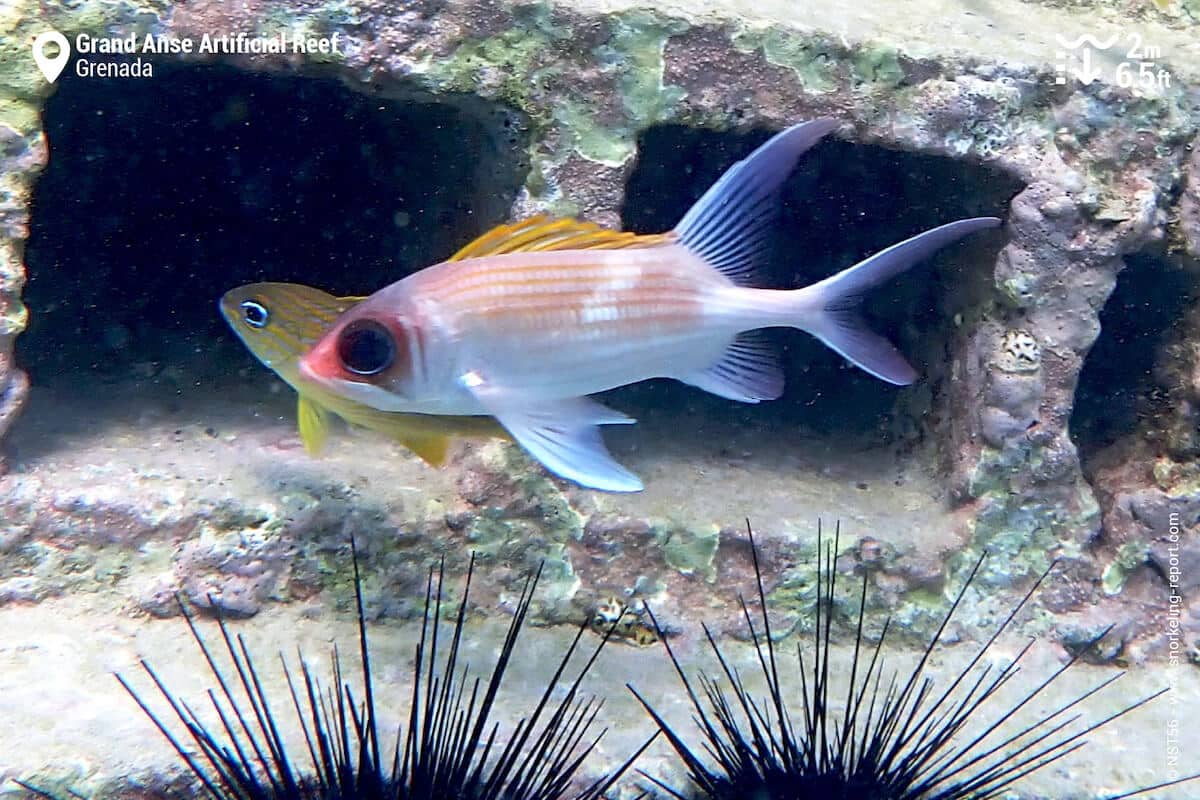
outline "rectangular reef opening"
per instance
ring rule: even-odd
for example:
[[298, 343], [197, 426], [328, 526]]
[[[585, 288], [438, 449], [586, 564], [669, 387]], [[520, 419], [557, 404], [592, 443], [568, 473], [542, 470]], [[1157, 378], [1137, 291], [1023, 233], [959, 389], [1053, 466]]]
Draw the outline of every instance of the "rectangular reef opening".
[[[1086, 477], [1093, 478], [1097, 467], [1152, 452], [1156, 455], [1182, 447], [1170, 429], [1175, 416], [1182, 414], [1186, 401], [1176, 395], [1186, 381], [1183, 363], [1172, 363], [1172, 345], [1180, 336], [1185, 318], [1200, 296], [1200, 279], [1193, 267], [1192, 271], [1152, 254], [1137, 254], [1126, 258], [1126, 267], [1118, 274], [1116, 286], [1100, 312], [1100, 333], [1084, 361], [1075, 394], [1069, 432], [1079, 451]], [[1177, 454], [1181, 458], [1195, 457], [1195, 451], [1185, 449]]]
[[[894, 343], [921, 375], [913, 386], [896, 388], [856, 368], [816, 339], [798, 330], [770, 330], [785, 369], [786, 389], [781, 399], [753, 406], [727, 401], [668, 380], [628, 390], [627, 412], [653, 419], [657, 409], [684, 406], [696, 409], [696, 428], [705, 447], [719, 447], [706, 432], [732, 429], [763, 444], [757, 455], [780, 459], [771, 450], [795, 451], [797, 442], [812, 441], [828, 459], [866, 451], [927, 452], [932, 469], [935, 448], [920, 445], [936, 441], [946, 412], [945, 387], [961, 321], [994, 294], [992, 275], [1002, 233], [975, 235], [872, 291], [865, 300], [862, 313], [871, 328]], [[974, 162], [850, 143], [829, 137], [803, 156], [785, 186], [770, 259], [761, 286], [789, 290], [812, 284], [910, 236], [956, 219], [985, 215], [1005, 217], [1010, 201], [1024, 186], [1007, 172]], [[726, 169], [768, 138], [774, 131], [721, 132], [680, 125], [661, 125], [648, 130], [640, 137], [638, 163], [628, 182], [623, 213], [624, 227], [641, 232], [668, 231]]]
[[527, 173], [525, 127], [517, 113], [471, 96], [427, 96], [395, 87], [376, 93], [352, 90], [334, 78], [254, 73], [225, 66], [154, 63], [154, 78], [142, 80], [79, 79], [68, 69], [42, 111], [50, 161], [36, 184], [26, 257], [29, 327], [17, 341], [17, 361], [33, 380], [32, 396], [6, 447], [12, 457], [56, 447], [73, 433], [102, 431], [108, 420], [171, 419], [219, 431], [205, 405], [246, 396], [276, 403], [280, 414], [291, 414], [292, 398], [237, 340], [218, 313], [217, 298], [233, 287], [256, 281], [301, 282], [338, 295], [365, 295], [447, 255], [505, 217]]

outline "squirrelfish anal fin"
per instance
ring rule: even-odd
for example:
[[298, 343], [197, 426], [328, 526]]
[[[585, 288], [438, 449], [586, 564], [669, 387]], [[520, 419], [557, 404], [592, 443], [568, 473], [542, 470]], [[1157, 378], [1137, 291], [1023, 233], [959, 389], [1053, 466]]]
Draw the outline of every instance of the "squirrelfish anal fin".
[[724, 398], [745, 403], [757, 403], [763, 400], [773, 400], [782, 395], [785, 383], [783, 370], [772, 347], [760, 331], [749, 331], [739, 334], [723, 355], [717, 362], [701, 372], [681, 378], [683, 382]]
[[515, 223], [497, 226], [464, 246], [447, 260], [452, 262], [472, 258], [522, 252], [598, 249], [622, 249], [656, 247], [672, 243], [676, 239], [673, 233], [647, 235], [609, 230], [596, 224], [568, 218], [556, 219], [540, 214]]
[[351, 425], [380, 434], [410, 450], [429, 466], [440, 468], [447, 463], [450, 445], [458, 438], [508, 438], [506, 431], [492, 419], [483, 417], [436, 416], [395, 412], [386, 412], [364, 407], [358, 407], [347, 412], [346, 419]]
[[328, 438], [330, 412], [302, 394], [298, 394], [297, 416], [299, 432], [306, 452], [313, 456], [318, 455], [322, 450]]
[[600, 436], [599, 425], [635, 423], [634, 419], [585, 397], [552, 400], [525, 398], [510, 395], [477, 379], [463, 382], [482, 404], [527, 452], [554, 474], [589, 488], [615, 492], [641, 491], [644, 485], [635, 475], [613, 459]]
[[350, 424], [383, 435], [410, 450], [430, 466], [441, 467], [447, 462], [450, 445], [459, 438], [484, 439], [496, 438], [510, 439], [508, 432], [494, 418], [482, 416], [429, 415], [425, 414], [381, 411], [358, 404], [336, 411]]

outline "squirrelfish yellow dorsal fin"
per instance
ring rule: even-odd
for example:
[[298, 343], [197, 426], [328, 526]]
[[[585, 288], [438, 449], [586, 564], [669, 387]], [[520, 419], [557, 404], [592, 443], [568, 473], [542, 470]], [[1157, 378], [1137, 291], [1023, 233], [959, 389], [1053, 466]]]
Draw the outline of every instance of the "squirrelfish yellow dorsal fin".
[[546, 215], [536, 215], [520, 222], [495, 227], [464, 246], [447, 260], [454, 261], [485, 256], [522, 252], [587, 249], [621, 249], [655, 247], [675, 241], [673, 233], [646, 235], [608, 230], [596, 224], [568, 218], [552, 219]]
[[323, 448], [328, 437], [329, 427], [329, 411], [299, 393], [297, 411], [298, 425], [301, 438], [306, 451], [311, 455], [318, 455]]

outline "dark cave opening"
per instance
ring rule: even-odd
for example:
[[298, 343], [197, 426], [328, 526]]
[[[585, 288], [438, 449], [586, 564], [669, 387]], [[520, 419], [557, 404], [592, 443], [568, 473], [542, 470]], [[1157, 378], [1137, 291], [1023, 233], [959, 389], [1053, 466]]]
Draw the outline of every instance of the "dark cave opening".
[[1100, 312], [1100, 333], [1084, 361], [1077, 385], [1069, 428], [1087, 474], [1089, 464], [1095, 455], [1127, 436], [1136, 435], [1143, 420], [1154, 412], [1157, 395], [1154, 368], [1160, 350], [1173, 326], [1200, 297], [1200, 284], [1192, 274], [1150, 254], [1126, 257], [1126, 266], [1118, 275], [1115, 289]]
[[[1008, 173], [977, 163], [850, 143], [830, 138], [803, 156], [785, 187], [773, 254], [765, 274], [767, 287], [800, 289], [914, 234], [960, 218], [983, 215], [1006, 216], [1009, 203], [1024, 185]], [[918, 382], [937, 385], [944, 377], [954, 315], [973, 306], [990, 292], [992, 267], [1003, 233], [972, 236], [873, 292], [865, 301], [864, 315], [873, 329], [893, 341], [922, 375]], [[753, 411], [768, 425], [796, 426], [817, 433], [896, 433], [895, 414], [902, 390], [853, 367], [813, 337], [796, 330], [770, 331], [782, 353], [787, 382], [783, 398]], [[773, 131], [721, 132], [678, 125], [663, 125], [649, 129], [640, 137], [638, 163], [628, 183], [622, 222], [626, 228], [644, 233], [671, 229], [698, 197], [730, 166], [768, 138]], [[743, 406], [668, 381], [636, 387], [635, 404], [673, 406], [672, 392], [689, 393], [688, 399], [717, 409]], [[921, 426], [901, 426], [911, 433]]]
[[172, 368], [200, 381], [255, 364], [216, 312], [217, 297], [234, 286], [261, 280], [304, 282], [337, 294], [365, 294], [436, 261], [504, 218], [528, 169], [522, 121], [514, 112], [467, 96], [436, 102], [414, 92], [393, 91], [372, 96], [325, 77], [249, 73], [225, 66], [156, 63], [151, 80], [72, 79], [68, 69], [43, 112], [51, 159], [36, 185], [26, 258], [29, 280], [23, 297], [30, 311], [30, 327], [18, 340], [18, 359], [37, 386], [97, 377], [109, 382]]

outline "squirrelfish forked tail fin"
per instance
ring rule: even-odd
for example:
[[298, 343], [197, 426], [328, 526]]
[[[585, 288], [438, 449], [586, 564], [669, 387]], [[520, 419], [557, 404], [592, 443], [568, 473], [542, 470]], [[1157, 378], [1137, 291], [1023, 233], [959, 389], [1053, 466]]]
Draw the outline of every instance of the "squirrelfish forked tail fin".
[[[772, 137], [743, 160], [733, 165], [694, 205], [673, 230], [678, 242], [739, 286], [756, 286], [755, 271], [766, 259], [769, 228], [778, 211], [778, 193], [800, 156], [837, 127], [837, 120], [822, 118], [790, 127]], [[816, 284], [794, 292], [779, 304], [772, 301], [745, 313], [746, 329], [779, 325], [805, 329], [854, 364], [881, 379], [901, 386], [915, 381], [917, 373], [888, 341], [868, 330], [856, 311], [863, 293], [910, 268], [942, 248], [975, 231], [1000, 225], [1000, 218], [982, 217], [951, 222], [889, 247], [854, 266]], [[723, 359], [703, 372], [682, 379], [724, 397], [750, 403], [779, 396], [783, 375], [765, 349], [742, 333]]]
[[865, 293], [926, 259], [939, 250], [974, 232], [999, 226], [1002, 220], [994, 217], [981, 217], [955, 221], [924, 232], [885, 249], [849, 268], [819, 282], [794, 292], [795, 319], [791, 324], [809, 332], [852, 363], [878, 378], [897, 385], [908, 385], [916, 379], [917, 373], [891, 343], [868, 329], [858, 313], [858, 306]]

